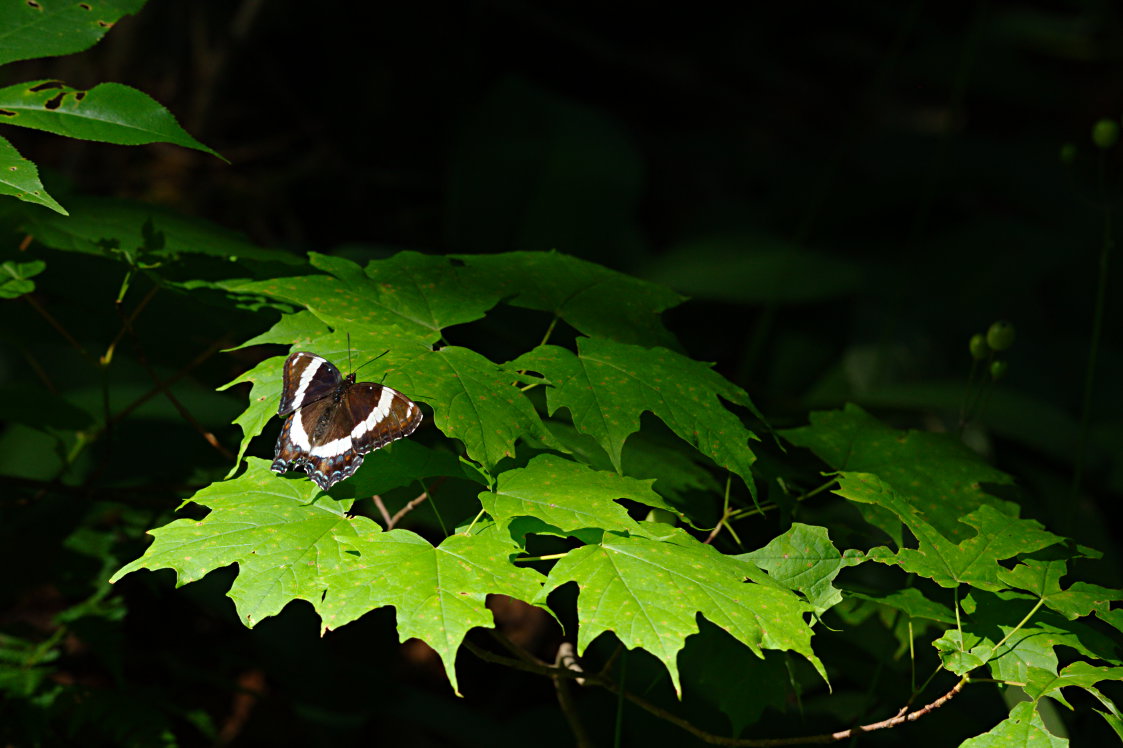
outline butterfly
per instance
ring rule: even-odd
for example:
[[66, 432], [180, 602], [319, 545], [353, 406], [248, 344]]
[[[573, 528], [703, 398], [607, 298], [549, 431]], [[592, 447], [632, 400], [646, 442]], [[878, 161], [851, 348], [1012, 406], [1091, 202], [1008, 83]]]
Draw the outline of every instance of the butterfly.
[[321, 489], [326, 491], [334, 484], [351, 476], [363, 462], [363, 455], [412, 434], [423, 420], [418, 405], [397, 391], [378, 383], [356, 381], [355, 372], [343, 378], [339, 369], [325, 358], [308, 352], [295, 352], [288, 357], [284, 366], [279, 416], [287, 416], [276, 446], [272, 471], [281, 474], [292, 468], [302, 468]]

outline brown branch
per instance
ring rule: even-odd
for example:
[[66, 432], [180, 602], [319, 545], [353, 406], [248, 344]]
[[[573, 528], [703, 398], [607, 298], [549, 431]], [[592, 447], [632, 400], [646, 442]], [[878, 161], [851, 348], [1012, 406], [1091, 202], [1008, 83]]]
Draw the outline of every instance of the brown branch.
[[[965, 676], [950, 690], [931, 703], [910, 712], [905, 707], [894, 716], [885, 720], [831, 733], [789, 738], [734, 738], [711, 733], [631, 692], [623, 691], [622, 696], [654, 716], [671, 723], [690, 733], [704, 742], [715, 745], [755, 748], [768, 748], [776, 746], [827, 744], [845, 740], [861, 733], [895, 727], [902, 724], [915, 721], [941, 707], [957, 695], [967, 681]], [[603, 674], [591, 675], [567, 666], [540, 665], [523, 659], [508, 658], [482, 649], [466, 641], [465, 646], [480, 659], [490, 662], [556, 679], [581, 680], [599, 686], [615, 694], [622, 694], [619, 685]]]
[[386, 524], [386, 530], [392, 529], [392, 520], [384, 503], [382, 500], [380, 495], [374, 494], [372, 499], [379, 511]]
[[388, 520], [388, 524], [387, 529], [392, 529], [404, 516], [429, 498], [428, 492], [423, 492], [409, 502], [391, 517]]
[[[578, 748], [592, 748], [593, 742], [585, 727], [570, 689], [570, 684], [568, 679], [555, 676], [553, 680], [558, 699], [559, 705], [567, 721], [574, 736]], [[560, 670], [571, 669], [569, 665], [576, 665], [576, 661], [573, 655], [573, 644], [564, 641], [559, 647], [554, 667]], [[585, 680], [579, 679], [577, 683], [582, 686]], [[578, 671], [581, 666], [577, 665]]]

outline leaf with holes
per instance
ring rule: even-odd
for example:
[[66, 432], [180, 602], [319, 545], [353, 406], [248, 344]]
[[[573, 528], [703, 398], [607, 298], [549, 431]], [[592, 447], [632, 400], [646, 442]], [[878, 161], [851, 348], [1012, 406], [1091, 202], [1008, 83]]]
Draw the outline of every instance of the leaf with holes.
[[763, 574], [749, 563], [730, 558], [682, 533], [671, 543], [642, 538], [607, 536], [599, 545], [586, 545], [571, 551], [553, 567], [539, 600], [544, 601], [548, 593], [569, 582], [578, 583], [578, 651], [580, 655], [600, 634], [611, 631], [629, 648], [640, 647], [659, 658], [669, 670], [676, 692], [680, 692], [677, 657], [687, 637], [699, 632], [696, 615], [700, 614], [761, 656], [764, 649], [791, 650], [805, 656], [825, 679], [825, 671], [810, 647], [811, 631], [803, 616], [812, 608], [795, 594], [772, 583], [746, 582], [754, 573], [767, 582]]
[[612, 472], [596, 471], [571, 460], [553, 455], [545, 454], [534, 457], [526, 467], [505, 471], [499, 475], [494, 492], [482, 492], [479, 497], [487, 513], [502, 525], [517, 517], [532, 517], [563, 533], [592, 528], [630, 532], [641, 529], [617, 499], [625, 498], [678, 514], [651, 489], [652, 480], [643, 481], [621, 476]]
[[540, 372], [551, 383], [546, 395], [550, 414], [567, 407], [578, 430], [594, 437], [608, 453], [617, 471], [621, 470], [623, 442], [640, 428], [640, 415], [649, 411], [658, 417], [680, 437], [722, 466], [741, 476], [752, 491], [754, 486], [751, 474], [755, 456], [747, 443], [755, 436], [720, 400], [754, 409], [746, 393], [704, 364], [663, 348], [647, 348], [595, 338], [580, 338], [577, 342], [578, 354], [557, 346], [540, 346], [510, 363], [511, 368]]
[[116, 83], [103, 83], [85, 91], [72, 88], [54, 80], [41, 80], [0, 88], [0, 123], [42, 130], [74, 138], [126, 145], [139, 145], [160, 142], [166, 142], [202, 151], [221, 158], [219, 154], [195, 139], [181, 127], [170, 112], [149, 96], [135, 89]]
[[12, 2], [0, 3], [0, 65], [15, 61], [65, 55], [82, 51], [95, 45], [121, 17], [135, 13], [142, 8], [146, 0], [86, 0], [82, 2], [59, 0], [35, 0], [31, 2]]
[[198, 492], [189, 500], [213, 510], [201, 520], [179, 519], [149, 532], [156, 539], [142, 557], [124, 566], [109, 580], [114, 583], [127, 574], [140, 569], [173, 569], [177, 574], [177, 587], [198, 579], [214, 570], [237, 562], [240, 572], [227, 595], [233, 599], [241, 621], [250, 627], [279, 611], [290, 601], [302, 598], [318, 608], [327, 585], [322, 576], [350, 560], [341, 547], [341, 540], [353, 536], [358, 528], [367, 524], [378, 527], [364, 517], [348, 518], [351, 501], [336, 501], [320, 492], [313, 482], [300, 479], [282, 479], [270, 472], [266, 461], [250, 457], [246, 472], [237, 478], [212, 484]]
[[501, 594], [525, 601], [534, 600], [544, 578], [532, 569], [514, 567], [509, 558], [522, 550], [496, 532], [481, 532], [470, 537], [458, 534], [445, 539], [436, 547], [412, 532], [398, 529], [383, 533], [367, 530], [339, 537], [353, 560], [327, 577], [328, 593], [321, 607], [324, 631], [339, 627], [372, 610], [389, 604], [396, 609], [398, 634], [402, 640], [415, 637], [432, 647], [440, 656], [454, 690], [459, 694], [455, 668], [455, 654], [468, 631], [476, 627], [494, 627], [494, 618], [485, 605], [488, 594]]
[[4, 138], [0, 138], [0, 195], [12, 196], [26, 202], [42, 205], [62, 215], [68, 215], [67, 211], [49, 195], [39, 179], [38, 170], [34, 163], [22, 157], [12, 144]]

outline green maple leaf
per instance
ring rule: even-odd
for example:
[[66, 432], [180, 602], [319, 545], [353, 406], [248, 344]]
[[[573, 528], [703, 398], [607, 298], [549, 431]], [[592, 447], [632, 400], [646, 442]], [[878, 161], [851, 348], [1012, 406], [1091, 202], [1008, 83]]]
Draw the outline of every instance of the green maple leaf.
[[716, 705], [729, 719], [734, 735], [740, 734], [746, 726], [758, 722], [766, 707], [782, 713], [790, 693], [783, 685], [790, 682], [790, 672], [784, 655], [766, 650], [763, 658], [754, 656], [749, 649], [721, 629], [702, 618], [699, 622], [700, 633], [688, 638], [681, 659], [683, 690], [683, 703], [688, 709], [695, 699], [703, 703]]
[[898, 565], [905, 571], [932, 579], [943, 587], [954, 587], [962, 583], [989, 590], [998, 590], [1004, 587], [998, 575], [1002, 568], [997, 562], [1024, 553], [1030, 553], [1062, 541], [1060, 537], [1046, 531], [1035, 521], [1007, 516], [988, 504], [982, 504], [974, 511], [960, 519], [962, 523], [976, 529], [976, 534], [957, 544], [949, 540], [936, 528], [925, 520], [925, 516], [891, 486], [876, 475], [845, 473], [839, 476], [840, 486], [836, 493], [853, 501], [874, 504], [887, 509], [906, 525], [918, 541], [918, 548], [902, 548], [894, 553], [885, 548], [872, 549], [867, 556], [879, 562]]
[[680, 532], [675, 542], [662, 542], [645, 538], [607, 536], [599, 545], [587, 545], [571, 551], [554, 566], [538, 600], [545, 601], [547, 593], [570, 581], [578, 583], [578, 653], [582, 654], [590, 643], [603, 633], [612, 630], [627, 648], [641, 647], [659, 658], [668, 669], [677, 692], [681, 692], [676, 658], [687, 637], [698, 632], [698, 613], [761, 656], [763, 649], [794, 650], [808, 659], [825, 678], [825, 671], [809, 645], [812, 632], [803, 617], [811, 607], [792, 592], [770, 583], [744, 582], [747, 577], [767, 578], [749, 563], [732, 559]]
[[986, 733], [969, 739], [960, 744], [959, 748], [1010, 748], [1014, 746], [1021, 748], [1067, 748], [1068, 740], [1055, 736], [1047, 730], [1033, 702], [1022, 702], [1015, 705], [1006, 719]]
[[575, 428], [594, 437], [607, 452], [616, 470], [621, 471], [623, 443], [640, 428], [640, 415], [650, 411], [680, 437], [719, 464], [742, 477], [751, 490], [754, 455], [747, 443], [754, 437], [737, 416], [722, 405], [720, 399], [754, 409], [746, 393], [705, 365], [663, 348], [647, 348], [595, 338], [581, 338], [577, 341], [578, 355], [555, 345], [540, 346], [510, 363], [511, 368], [540, 371], [552, 385], [546, 392], [550, 415], [562, 407], [569, 409]]
[[640, 480], [624, 477], [612, 472], [596, 471], [566, 458], [545, 454], [534, 457], [525, 468], [509, 470], [500, 474], [493, 492], [482, 492], [479, 497], [487, 513], [501, 525], [516, 517], [533, 517], [563, 533], [589, 528], [634, 532], [641, 528], [616, 499], [625, 498], [678, 514], [651, 487], [653, 480]]
[[[960, 675], [979, 665], [986, 663], [995, 679], [1025, 683], [1031, 668], [1040, 668], [1056, 675], [1059, 661], [1055, 649], [1060, 646], [1068, 647], [1089, 658], [1115, 661], [1119, 649], [1112, 640], [1088, 626], [1068, 620], [1046, 609], [1041, 609], [1028, 621], [1023, 620], [1034, 606], [1034, 599], [1022, 593], [1006, 591], [997, 593], [973, 592], [963, 598], [963, 607], [967, 614], [963, 621], [963, 636], [960, 640], [958, 630], [952, 629], [934, 643], [949, 668]], [[976, 660], [972, 666], [954, 667], [951, 659], [968, 655]]]
[[142, 557], [121, 568], [109, 581], [115, 582], [133, 570], [171, 568], [177, 573], [177, 587], [195, 580], [214, 570], [237, 562], [240, 571], [228, 594], [234, 600], [240, 619], [250, 628], [264, 618], [277, 613], [291, 600], [304, 599], [318, 607], [326, 586], [321, 574], [347, 562], [339, 541], [355, 533], [355, 528], [370, 520], [346, 517], [351, 503], [320, 495], [319, 487], [307, 480], [282, 480], [268, 470], [268, 462], [249, 457], [247, 471], [236, 479], [215, 483], [199, 491], [189, 500], [213, 510], [201, 520], [179, 519], [149, 532], [156, 539]]
[[735, 557], [751, 561], [769, 573], [770, 577], [792, 590], [802, 593], [813, 604], [816, 615], [820, 615], [828, 609], [842, 600], [842, 593], [832, 584], [842, 568], [860, 563], [861, 559], [852, 555], [844, 557], [830, 541], [826, 528], [794, 523], [785, 533], [775, 538], [762, 548]]
[[658, 317], [661, 312], [682, 302], [684, 298], [664, 286], [634, 278], [593, 263], [553, 251], [545, 252], [512, 252], [499, 255], [462, 255], [455, 257], [467, 266], [463, 274], [472, 278], [474, 286], [486, 288], [513, 306], [550, 312], [567, 322], [583, 334], [625, 342], [652, 345], [677, 346], [675, 339], [662, 325]]
[[[970, 536], [971, 530], [960, 523], [960, 518], [985, 504], [1016, 517], [1017, 505], [996, 498], [983, 491], [982, 484], [1012, 485], [1011, 477], [992, 467], [949, 435], [914, 430], [900, 431], [887, 426], [855, 405], [849, 404], [842, 410], [812, 412], [810, 426], [780, 431], [781, 435], [796, 445], [809, 448], [834, 470], [875, 474], [894, 489], [917, 513], [946, 537], [954, 539]], [[888, 512], [875, 505], [859, 505], [858, 509], [868, 521], [886, 532], [897, 545], [901, 545], [900, 523]]]
[[1061, 590], [1060, 579], [1067, 573], [1067, 562], [1062, 559], [1027, 559], [1010, 570], [1003, 569], [999, 571], [999, 579], [1011, 587], [1027, 590], [1041, 597], [1047, 606], [1072, 620], [1096, 612], [1108, 612], [1112, 601], [1123, 600], [1123, 591], [1078, 581], [1066, 589]]
[[550, 446], [558, 443], [546, 428], [530, 400], [515, 386], [520, 376], [517, 372], [500, 366], [470, 349], [447, 345], [439, 350], [424, 352], [400, 363], [397, 373], [410, 397], [433, 405], [435, 426], [446, 435], [461, 440], [468, 455], [490, 471], [502, 458], [514, 456], [514, 442], [522, 436], [533, 436]]
[[485, 606], [487, 594], [501, 594], [527, 601], [535, 599], [544, 578], [532, 569], [514, 567], [509, 558], [522, 550], [496, 531], [483, 531], [472, 536], [452, 535], [435, 547], [413, 532], [397, 529], [382, 533], [373, 525], [363, 525], [361, 533], [341, 536], [340, 541], [358, 556], [326, 577], [328, 592], [320, 608], [325, 631], [336, 628], [376, 608], [392, 604], [396, 609], [398, 634], [402, 639], [419, 638], [439, 653], [453, 688], [459, 693], [454, 665], [456, 652], [470, 628], [494, 626], [493, 614]]
[[479, 319], [500, 300], [498, 293], [488, 292], [477, 283], [467, 282], [462, 273], [448, 258], [401, 251], [390, 258], [372, 261], [364, 268], [342, 258], [310, 253], [311, 264], [326, 273], [243, 283], [232, 289], [244, 293], [256, 293], [302, 305], [333, 329], [378, 329], [399, 328], [401, 336], [429, 345], [440, 340], [442, 328]]

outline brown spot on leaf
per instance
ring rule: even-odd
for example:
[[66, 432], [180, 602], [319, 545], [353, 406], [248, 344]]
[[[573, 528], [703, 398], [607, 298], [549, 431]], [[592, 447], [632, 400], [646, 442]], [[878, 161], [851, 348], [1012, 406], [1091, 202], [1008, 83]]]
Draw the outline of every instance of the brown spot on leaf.
[[63, 84], [59, 81], [46, 81], [29, 89], [30, 92], [38, 92], [46, 90], [63, 88]]

